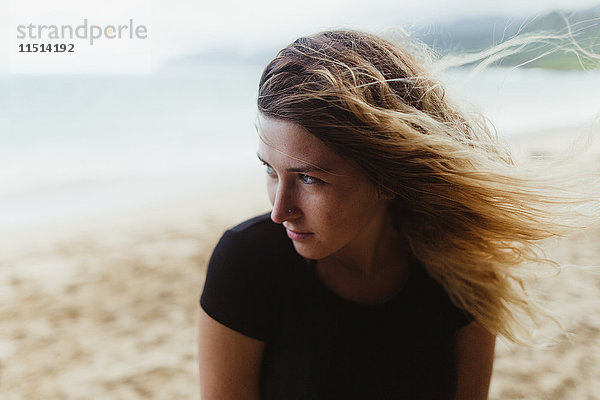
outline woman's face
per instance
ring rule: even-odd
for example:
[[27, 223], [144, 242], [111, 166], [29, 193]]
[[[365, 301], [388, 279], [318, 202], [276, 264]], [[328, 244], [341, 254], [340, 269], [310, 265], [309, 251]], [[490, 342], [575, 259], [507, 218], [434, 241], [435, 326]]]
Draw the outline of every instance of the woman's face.
[[380, 235], [389, 224], [388, 200], [379, 195], [375, 187], [358, 168], [335, 153], [320, 140], [298, 125], [284, 120], [274, 119], [258, 114], [257, 127], [260, 138], [257, 156], [266, 166], [268, 194], [273, 207], [271, 218], [275, 223], [283, 224], [298, 253], [305, 258], [320, 259], [333, 255], [350, 256], [359, 255], [370, 246], [374, 246]]

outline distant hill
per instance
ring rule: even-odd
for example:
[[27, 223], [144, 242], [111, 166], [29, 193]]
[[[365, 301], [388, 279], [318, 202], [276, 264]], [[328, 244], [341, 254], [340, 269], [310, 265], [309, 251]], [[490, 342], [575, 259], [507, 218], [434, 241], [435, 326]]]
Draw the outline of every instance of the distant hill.
[[[519, 19], [493, 16], [461, 20], [451, 23], [434, 25], [412, 29], [414, 36], [431, 46], [440, 54], [459, 53], [473, 53], [492, 47], [520, 34], [540, 31], [556, 35], [567, 34], [567, 21], [574, 34], [574, 38], [582, 48], [600, 56], [600, 6], [581, 11], [571, 12], [552, 12], [544, 15]], [[517, 54], [505, 58], [492, 65], [501, 66], [523, 65], [525, 67], [533, 67], [551, 69], [582, 69], [579, 58], [571, 51], [575, 46], [564, 41], [555, 41], [548, 43], [533, 43], [527, 46]], [[266, 65], [279, 49], [266, 48], [250, 53], [242, 54], [234, 48], [221, 48], [196, 53], [170, 61], [169, 65], [219, 65], [226, 64], [249, 65]], [[600, 68], [600, 61], [591, 62], [584, 59], [580, 61], [585, 69]], [[552, 52], [542, 58], [535, 59], [546, 52]], [[566, 44], [562, 50], [560, 46]]]
[[[569, 26], [573, 34], [574, 40], [585, 50], [600, 56], [600, 6], [586, 10], [573, 12], [553, 12], [539, 16], [520, 19], [500, 17], [490, 17], [457, 21], [450, 24], [438, 25], [417, 29], [416, 37], [434, 48], [442, 54], [455, 53], [474, 53], [504, 42], [518, 34], [523, 34], [535, 32], [543, 32], [555, 35], [567, 35]], [[526, 46], [517, 54], [506, 57], [494, 65], [510, 66], [519, 65], [526, 67], [532, 67], [552, 69], [582, 69], [582, 63], [585, 68], [600, 68], [600, 61], [580, 60], [573, 52], [575, 45], [564, 39], [533, 43]], [[549, 51], [549, 55], [534, 59]]]

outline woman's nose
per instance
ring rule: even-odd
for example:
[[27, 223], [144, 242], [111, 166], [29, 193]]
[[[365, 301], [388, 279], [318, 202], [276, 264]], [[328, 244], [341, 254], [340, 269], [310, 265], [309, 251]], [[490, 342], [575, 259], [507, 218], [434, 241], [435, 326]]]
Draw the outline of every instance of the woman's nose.
[[286, 221], [294, 218], [297, 214], [298, 210], [294, 201], [293, 197], [293, 193], [288, 189], [280, 185], [275, 192], [275, 196], [273, 202], [273, 208], [271, 214], [271, 219], [276, 223], [280, 224]]

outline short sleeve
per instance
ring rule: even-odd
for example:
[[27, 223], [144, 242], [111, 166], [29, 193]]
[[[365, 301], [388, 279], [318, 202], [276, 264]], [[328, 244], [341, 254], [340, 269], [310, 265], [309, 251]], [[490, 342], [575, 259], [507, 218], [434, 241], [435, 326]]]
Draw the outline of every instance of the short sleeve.
[[251, 243], [251, 238], [244, 237], [243, 232], [229, 230], [221, 238], [213, 252], [209, 262], [203, 291], [200, 300], [200, 305], [209, 316], [228, 327], [255, 339], [266, 341], [272, 331], [272, 327], [276, 317], [276, 306], [273, 279], [268, 272], [268, 265], [264, 265]]

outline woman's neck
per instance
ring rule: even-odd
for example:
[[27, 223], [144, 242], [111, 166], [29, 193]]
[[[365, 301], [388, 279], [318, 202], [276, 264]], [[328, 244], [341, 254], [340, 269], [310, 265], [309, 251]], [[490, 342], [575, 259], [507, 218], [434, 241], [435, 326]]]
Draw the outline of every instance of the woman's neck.
[[348, 270], [348, 273], [353, 273], [362, 276], [366, 278], [380, 274], [389, 268], [396, 268], [397, 265], [405, 264], [408, 254], [406, 241], [403, 237], [394, 227], [391, 219], [387, 212], [380, 217], [381, 222], [372, 224], [368, 227], [346, 247], [324, 259], [327, 263], [335, 263]]
[[339, 296], [350, 301], [367, 304], [380, 304], [390, 299], [402, 289], [409, 273], [411, 258], [404, 239], [390, 224], [377, 235], [372, 236], [372, 242], [358, 246], [342, 251], [318, 261], [316, 271], [318, 279], [327, 287]]

